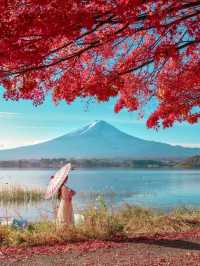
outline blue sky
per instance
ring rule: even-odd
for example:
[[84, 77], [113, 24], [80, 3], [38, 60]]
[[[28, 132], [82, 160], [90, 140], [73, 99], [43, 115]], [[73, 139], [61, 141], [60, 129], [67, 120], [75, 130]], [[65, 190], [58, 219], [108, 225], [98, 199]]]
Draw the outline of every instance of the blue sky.
[[196, 146], [200, 147], [200, 124], [194, 125], [193, 126], [186, 124], [176, 124], [173, 128], [157, 131], [150, 129], [146, 129], [145, 120], [139, 119], [137, 114], [123, 111], [121, 113], [115, 114], [113, 110], [115, 100], [111, 100], [110, 102], [101, 104], [97, 103], [89, 103], [88, 109], [85, 101], [77, 101], [70, 106], [63, 102], [56, 106], [52, 103], [49, 97], [44, 104], [38, 107], [34, 107], [31, 102], [25, 101], [16, 102], [10, 101], [6, 101], [0, 97], [0, 120], [1, 124], [0, 137], [0, 149], [8, 148], [41, 142], [62, 135], [79, 128], [95, 120], [104, 120], [123, 131], [140, 138], [174, 144], [180, 144], [186, 146]]

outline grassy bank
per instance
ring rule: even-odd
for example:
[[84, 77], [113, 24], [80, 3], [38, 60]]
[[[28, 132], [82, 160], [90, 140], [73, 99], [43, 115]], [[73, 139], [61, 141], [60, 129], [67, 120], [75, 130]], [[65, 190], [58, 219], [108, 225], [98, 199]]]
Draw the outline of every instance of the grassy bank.
[[176, 209], [167, 214], [152, 210], [127, 205], [112, 211], [108, 211], [106, 205], [102, 203], [98, 208], [92, 207], [86, 209], [83, 213], [85, 220], [75, 227], [67, 228], [57, 228], [55, 222], [44, 221], [29, 224], [26, 229], [18, 229], [8, 226], [0, 226], [0, 246], [31, 245], [41, 245], [67, 242], [68, 241], [72, 242], [82, 240], [95, 239], [106, 240], [110, 240], [116, 237], [128, 237], [145, 235], [146, 236], [158, 234], [166, 234], [178, 232], [185, 232], [194, 229], [200, 228], [200, 210], [186, 209]]
[[44, 191], [40, 189], [34, 188], [29, 189], [21, 186], [9, 185], [4, 185], [0, 187], [0, 203], [5, 204], [11, 203], [17, 204], [33, 202], [37, 202], [43, 199], [44, 197]]

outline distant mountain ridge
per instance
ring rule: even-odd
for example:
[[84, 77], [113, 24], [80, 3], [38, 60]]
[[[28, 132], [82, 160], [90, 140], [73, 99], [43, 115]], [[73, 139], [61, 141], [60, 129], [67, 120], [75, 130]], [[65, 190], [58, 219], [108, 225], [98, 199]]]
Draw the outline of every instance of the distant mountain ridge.
[[74, 158], [78, 159], [85, 158], [101, 158], [118, 159], [122, 158], [143, 159], [159, 159], [180, 158], [180, 159], [196, 155], [200, 155], [200, 148], [187, 148], [180, 146], [174, 146], [167, 144], [151, 141], [144, 140], [127, 134], [121, 131], [108, 123], [104, 121], [96, 121], [80, 129], [46, 142], [38, 144], [21, 147], [7, 150], [0, 150], [0, 160], [36, 159], [47, 158]]
[[178, 164], [177, 163], [177, 167], [189, 169], [200, 169], [200, 157], [198, 154], [197, 156], [193, 156], [186, 159], [182, 161]]

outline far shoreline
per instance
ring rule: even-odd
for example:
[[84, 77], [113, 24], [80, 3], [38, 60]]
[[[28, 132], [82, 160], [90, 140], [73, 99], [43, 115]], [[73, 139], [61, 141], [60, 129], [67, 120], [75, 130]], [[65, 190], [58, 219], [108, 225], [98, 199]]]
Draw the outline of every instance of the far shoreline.
[[121, 158], [112, 158], [114, 159], [106, 158], [87, 158], [83, 159], [67, 158], [51, 158], [31, 159], [9, 160], [0, 160], [0, 169], [10, 169], [25, 170], [23, 169], [32, 170], [55, 170], [60, 168], [64, 165], [70, 162], [72, 166], [72, 170], [78, 170], [89, 169], [93, 170], [104, 169], [118, 169], [135, 170], [139, 169], [144, 170], [200, 170], [200, 156], [199, 155], [184, 159], [177, 159], [170, 158], [162, 159], [164, 158], [156, 159], [149, 159]]
[[[104, 170], [102, 169], [109, 170], [131, 170], [129, 171], [134, 170], [153, 171], [162, 171], [166, 170], [171, 171], [185, 171], [194, 170], [199, 171], [200, 169], [200, 168], [181, 168], [169, 167], [151, 168], [142, 168], [118, 167], [105, 167], [101, 166], [103, 167], [82, 167], [73, 169], [72, 171], [81, 170]], [[21, 171], [30, 170], [41, 171], [54, 170], [56, 171], [60, 168], [46, 168], [40, 167], [42, 168], [26, 167], [0, 167], [0, 170], [23, 170]]]

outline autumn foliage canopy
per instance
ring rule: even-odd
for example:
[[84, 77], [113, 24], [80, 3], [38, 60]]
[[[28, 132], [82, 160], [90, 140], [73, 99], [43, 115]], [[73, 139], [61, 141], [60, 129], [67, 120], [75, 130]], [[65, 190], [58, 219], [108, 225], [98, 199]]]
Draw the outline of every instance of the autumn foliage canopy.
[[41, 104], [50, 91], [54, 102], [64, 100], [68, 103], [72, 102], [78, 97], [94, 98], [98, 101], [108, 101], [110, 97], [116, 97], [115, 111], [119, 112], [123, 107], [130, 111], [139, 110], [142, 115], [145, 105], [152, 101], [155, 108], [147, 121], [147, 127], [158, 127], [161, 123], [165, 127], [169, 127], [176, 121], [187, 121], [191, 123], [197, 122], [200, 116], [200, 1], [190, 0], [186, 1], [168, 0], [147, 1], [143, 0], [0, 0], [0, 81], [4, 88], [4, 98], [13, 100], [26, 99], [32, 100], [35, 105]]

